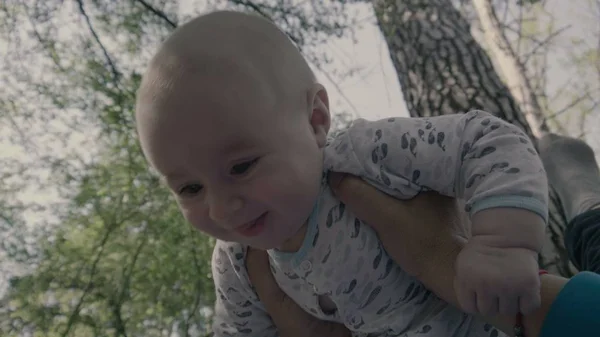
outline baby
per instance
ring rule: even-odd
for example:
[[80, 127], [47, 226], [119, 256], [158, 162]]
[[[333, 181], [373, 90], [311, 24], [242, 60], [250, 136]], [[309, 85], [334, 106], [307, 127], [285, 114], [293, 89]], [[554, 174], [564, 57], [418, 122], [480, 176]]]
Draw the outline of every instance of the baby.
[[324, 178], [328, 171], [347, 172], [361, 177], [384, 192], [401, 199], [410, 199], [424, 190], [464, 199], [472, 222], [472, 236], [456, 262], [455, 288], [464, 311], [484, 314], [528, 312], [540, 305], [537, 257], [543, 241], [547, 211], [547, 180], [540, 160], [527, 136], [517, 128], [482, 111], [428, 118], [392, 118], [376, 121], [357, 120], [352, 126], [332, 139], [328, 138], [331, 117], [327, 91], [315, 78], [304, 58], [285, 34], [269, 21], [253, 15], [223, 11], [201, 16], [179, 27], [163, 44], [151, 62], [138, 93], [136, 116], [141, 145], [150, 164], [164, 177], [186, 219], [199, 230], [217, 239], [212, 262], [217, 298], [214, 321], [215, 336], [277, 336], [277, 330], [251, 286], [244, 261], [248, 246], [268, 250], [272, 271], [280, 287], [305, 310], [320, 319], [343, 323], [357, 336], [495, 336], [498, 332], [473, 316], [467, 315], [434, 296], [389, 258], [373, 230], [354, 216], [331, 192]]

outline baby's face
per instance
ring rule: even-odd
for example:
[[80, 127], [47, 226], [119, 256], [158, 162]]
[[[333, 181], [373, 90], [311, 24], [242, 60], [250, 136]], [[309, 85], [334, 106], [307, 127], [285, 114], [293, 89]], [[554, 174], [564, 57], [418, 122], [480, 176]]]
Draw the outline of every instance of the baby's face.
[[176, 89], [170, 103], [162, 104], [161, 119], [140, 133], [147, 157], [164, 178], [175, 195], [185, 218], [196, 228], [217, 239], [238, 242], [262, 249], [278, 248], [295, 235], [306, 221], [318, 196], [322, 171], [322, 151], [323, 143], [312, 124], [309, 104], [284, 104], [279, 104], [278, 99], [258, 85], [254, 89], [241, 83], [225, 90], [197, 82]]

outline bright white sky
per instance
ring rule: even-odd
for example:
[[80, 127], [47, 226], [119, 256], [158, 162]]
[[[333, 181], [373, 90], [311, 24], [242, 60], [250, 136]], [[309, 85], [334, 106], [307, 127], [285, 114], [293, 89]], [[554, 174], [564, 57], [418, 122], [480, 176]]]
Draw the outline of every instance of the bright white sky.
[[[347, 40], [330, 44], [330, 49], [340, 56], [337, 62], [363, 69], [358, 75], [343, 82], [337, 84], [341, 91], [322, 74], [317, 71], [318, 76], [328, 88], [331, 98], [333, 112], [335, 112], [335, 105], [347, 106], [348, 112], [357, 113], [359, 117], [370, 119], [378, 119], [393, 116], [408, 116], [395, 70], [389, 56], [387, 46], [378, 28], [372, 24], [365, 24], [364, 28], [358, 31], [356, 37], [358, 42], [356, 45]], [[339, 67], [338, 63], [331, 66]]]
[[[315, 69], [317, 74], [327, 88], [332, 106], [333, 113], [341, 109], [367, 119], [376, 119], [394, 116], [408, 116], [396, 75], [388, 53], [387, 47], [375, 22], [375, 18], [372, 12], [370, 4], [360, 4], [352, 7], [353, 12], [357, 9], [357, 17], [363, 28], [356, 31], [356, 45], [351, 39], [333, 40], [325, 48], [334, 61], [326, 70], [347, 70], [353, 68], [361, 68], [356, 76], [334, 84], [327, 80], [327, 76]], [[204, 10], [204, 6], [198, 4], [203, 2], [196, 0], [180, 0], [180, 17], [184, 17], [192, 13], [200, 13]]]

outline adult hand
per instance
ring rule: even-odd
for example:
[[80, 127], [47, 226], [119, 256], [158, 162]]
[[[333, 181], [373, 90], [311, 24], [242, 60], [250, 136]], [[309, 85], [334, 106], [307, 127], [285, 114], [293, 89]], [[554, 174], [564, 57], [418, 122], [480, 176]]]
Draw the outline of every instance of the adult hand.
[[351, 333], [344, 325], [320, 320], [306, 312], [282, 291], [274, 278], [270, 269], [268, 256], [265, 251], [253, 249], [249, 249], [246, 260], [246, 264], [251, 282], [270, 316], [278, 330], [278, 336], [283, 337], [310, 337], [315, 336], [350, 337]]
[[361, 179], [354, 176], [335, 173], [329, 175], [330, 186], [338, 198], [359, 218], [375, 230], [389, 255], [408, 273], [415, 277], [442, 299], [458, 307], [458, 303], [453, 287], [454, 267], [457, 255], [466, 242], [468, 218], [459, 210], [457, 200], [432, 192], [422, 193], [410, 200], [401, 201], [383, 193]]

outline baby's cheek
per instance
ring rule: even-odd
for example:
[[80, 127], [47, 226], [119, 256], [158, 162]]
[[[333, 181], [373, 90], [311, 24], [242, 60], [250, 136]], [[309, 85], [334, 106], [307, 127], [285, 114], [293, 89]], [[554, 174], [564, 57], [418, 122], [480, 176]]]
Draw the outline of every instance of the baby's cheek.
[[281, 190], [285, 188], [285, 181], [282, 174], [279, 172], [272, 172], [272, 171], [262, 175], [259, 179], [254, 179], [243, 187], [240, 191], [240, 195], [244, 201], [244, 207], [249, 207], [251, 208], [255, 206], [255, 202], [265, 205], [270, 205], [273, 201], [281, 197]]
[[216, 224], [207, 217], [196, 216], [194, 215], [190, 215], [185, 218], [195, 229], [205, 234], [217, 239], [226, 240], [230, 240], [231, 233]]
[[212, 227], [210, 219], [208, 214], [208, 210], [205, 208], [201, 209], [197, 207], [192, 206], [183, 204], [180, 204], [180, 208], [184, 217], [190, 225], [191, 224], [195, 228], [203, 232], [207, 232]]
[[261, 201], [267, 201], [277, 200], [280, 196], [279, 189], [285, 188], [281, 182], [270, 180], [269, 182], [256, 184], [253, 186], [252, 193], [253, 197]]

